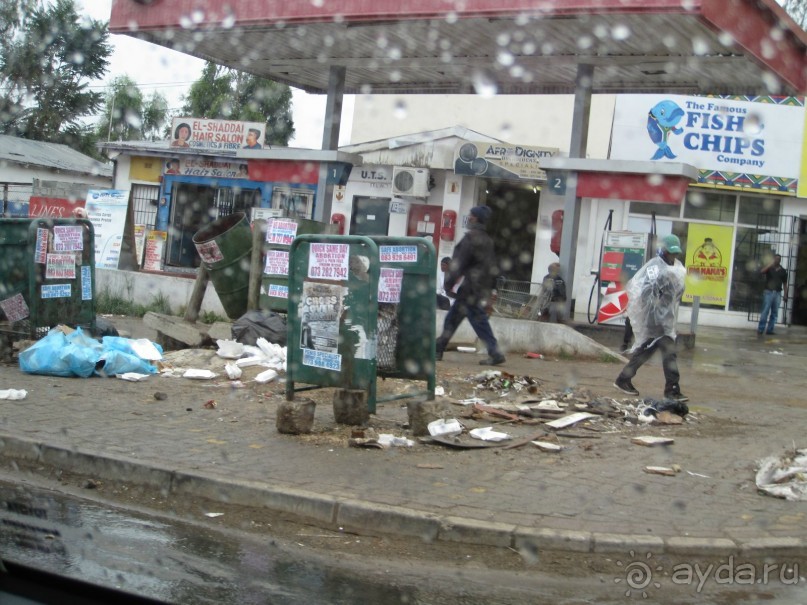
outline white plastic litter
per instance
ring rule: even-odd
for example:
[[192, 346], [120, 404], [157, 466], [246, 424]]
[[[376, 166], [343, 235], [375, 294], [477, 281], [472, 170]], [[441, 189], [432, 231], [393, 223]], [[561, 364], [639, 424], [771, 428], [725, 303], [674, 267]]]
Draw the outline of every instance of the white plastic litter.
[[555, 400], [543, 400], [536, 406], [531, 409], [543, 410], [558, 411], [562, 411], [567, 407], [567, 403], [561, 403]]
[[147, 339], [136, 339], [130, 341], [131, 348], [138, 357], [144, 360], [151, 361], [158, 361], [162, 359], [162, 355], [153, 342]]
[[485, 404], [486, 402], [487, 401], [481, 398], [473, 397], [475, 398], [471, 398], [463, 400], [460, 400], [456, 403], [463, 405], [473, 405], [478, 403], [481, 404]]
[[787, 452], [779, 457], [771, 456], [760, 461], [756, 477], [756, 484], [758, 489], [770, 495], [792, 501], [802, 501], [807, 500], [807, 449], [799, 449]]
[[457, 349], [458, 352], [467, 353], [473, 353], [477, 352], [475, 347], [462, 346], [458, 346]]
[[397, 447], [410, 447], [414, 446], [415, 442], [404, 437], [397, 437], [391, 434], [380, 434], [378, 437], [377, 442], [384, 447], [396, 446]]
[[4, 390], [0, 390], [0, 399], [9, 400], [20, 400], [24, 399], [27, 395], [27, 391], [23, 389], [6, 389]]
[[430, 436], [451, 435], [459, 434], [462, 432], [463, 428], [457, 419], [451, 418], [453, 419], [440, 419], [430, 422], [427, 426]]
[[510, 434], [494, 431], [492, 427], [482, 427], [471, 430], [470, 433], [471, 437], [485, 441], [491, 441], [496, 442], [508, 440], [512, 438]]
[[129, 372], [117, 375], [119, 378], [127, 381], [138, 382], [147, 380], [150, 376], [148, 374], [144, 374], [133, 372]]
[[269, 369], [263, 372], [262, 372], [255, 377], [255, 381], [262, 384], [270, 382], [275, 379], [278, 375], [277, 370]]
[[227, 359], [239, 359], [244, 353], [244, 345], [236, 341], [219, 339], [216, 342], [218, 347], [217, 354], [220, 357]]
[[215, 373], [209, 370], [203, 369], [187, 369], [183, 375], [184, 378], [197, 379], [203, 379], [201, 380], [211, 379], [216, 377]]
[[435, 389], [435, 396], [444, 396], [445, 394], [445, 389], [441, 386], [436, 386]]
[[234, 380], [239, 379], [242, 375], [242, 370], [235, 363], [229, 362], [225, 365], [225, 370], [229, 379]]

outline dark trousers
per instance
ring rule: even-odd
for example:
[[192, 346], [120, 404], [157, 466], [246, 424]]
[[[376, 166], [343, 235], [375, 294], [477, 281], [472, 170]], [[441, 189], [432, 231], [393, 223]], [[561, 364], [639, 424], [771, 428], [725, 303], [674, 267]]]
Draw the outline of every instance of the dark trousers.
[[467, 318], [477, 336], [486, 344], [488, 354], [492, 357], [500, 354], [497, 341], [491, 329], [487, 314], [483, 308], [477, 304], [471, 304], [464, 300], [457, 300], [451, 307], [446, 315], [442, 333], [436, 340], [436, 353], [442, 353], [463, 320]]
[[633, 353], [630, 360], [622, 370], [619, 376], [620, 380], [630, 380], [635, 376], [639, 368], [650, 359], [657, 349], [661, 351], [663, 370], [665, 378], [665, 394], [678, 388], [680, 377], [677, 362], [676, 342], [668, 336], [662, 336], [656, 340], [648, 339]]

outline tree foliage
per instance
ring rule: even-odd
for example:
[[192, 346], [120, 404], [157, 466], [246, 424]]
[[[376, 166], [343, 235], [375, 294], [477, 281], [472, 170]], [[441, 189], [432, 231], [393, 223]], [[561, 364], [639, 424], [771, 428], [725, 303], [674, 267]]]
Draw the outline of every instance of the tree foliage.
[[97, 135], [100, 140], [157, 140], [162, 138], [162, 133], [168, 121], [168, 107], [166, 98], [160, 93], [153, 93], [146, 99], [134, 79], [124, 74], [112, 80], [109, 90], [106, 94], [103, 116], [98, 126]]
[[266, 123], [266, 134], [264, 144], [285, 146], [294, 133], [294, 128], [291, 110], [291, 89], [286, 85], [207, 62], [199, 79], [193, 83], [188, 94], [184, 97], [183, 115], [201, 118], [249, 121]]
[[807, 0], [780, 0], [780, 3], [788, 14], [804, 29], [807, 29]]
[[111, 51], [106, 24], [100, 21], [80, 18], [73, 0], [1, 0], [0, 5], [0, 83], [0, 132], [31, 139], [69, 144], [79, 150], [97, 155], [93, 143], [94, 128], [83, 125], [82, 119], [96, 114], [103, 102], [103, 94], [89, 90], [89, 82], [105, 76]]

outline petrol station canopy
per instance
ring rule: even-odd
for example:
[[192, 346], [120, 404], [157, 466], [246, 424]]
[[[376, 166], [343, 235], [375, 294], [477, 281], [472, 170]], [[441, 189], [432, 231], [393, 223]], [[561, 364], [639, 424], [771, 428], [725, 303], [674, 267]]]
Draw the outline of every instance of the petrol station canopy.
[[807, 34], [772, 0], [414, 0], [134, 0], [113, 0], [109, 31], [135, 36], [163, 46], [316, 93], [327, 93], [331, 66], [345, 67], [344, 93], [464, 93], [529, 94], [575, 93], [578, 65], [593, 65], [591, 93], [646, 93], [778, 95], [803, 95], [807, 90]]

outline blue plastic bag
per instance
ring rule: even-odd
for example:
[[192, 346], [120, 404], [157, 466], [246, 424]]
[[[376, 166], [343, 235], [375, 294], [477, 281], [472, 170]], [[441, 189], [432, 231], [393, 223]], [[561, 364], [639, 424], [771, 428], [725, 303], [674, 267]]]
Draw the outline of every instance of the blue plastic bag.
[[99, 368], [99, 372], [109, 376], [123, 374], [129, 372], [133, 372], [141, 374], [152, 374], [157, 373], [157, 368], [146, 361], [133, 354], [127, 353], [121, 350], [113, 350], [104, 351], [101, 358], [103, 365]]
[[94, 373], [96, 364], [100, 358], [101, 352], [101, 344], [88, 337], [79, 328], [67, 335], [61, 329], [54, 329], [19, 355], [19, 361], [21, 370], [27, 373], [69, 377], [74, 376], [88, 377]]

